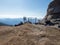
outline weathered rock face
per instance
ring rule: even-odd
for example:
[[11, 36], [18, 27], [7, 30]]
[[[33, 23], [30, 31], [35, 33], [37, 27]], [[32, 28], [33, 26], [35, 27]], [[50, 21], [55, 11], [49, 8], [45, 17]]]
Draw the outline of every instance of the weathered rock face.
[[49, 5], [47, 10], [47, 14], [44, 19], [44, 21], [43, 19], [44, 23], [48, 24], [45, 22], [51, 21], [48, 23], [53, 23], [55, 25], [56, 24], [60, 24], [60, 0], [53, 0]]

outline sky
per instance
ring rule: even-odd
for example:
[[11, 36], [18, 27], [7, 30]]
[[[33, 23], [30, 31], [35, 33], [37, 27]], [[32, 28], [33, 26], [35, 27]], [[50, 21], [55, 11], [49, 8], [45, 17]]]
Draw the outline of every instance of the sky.
[[0, 0], [0, 18], [14, 18], [27, 17], [31, 17], [35, 18], [35, 17], [39, 18], [43, 18], [46, 14], [47, 9], [48, 5], [51, 1], [52, 0]]

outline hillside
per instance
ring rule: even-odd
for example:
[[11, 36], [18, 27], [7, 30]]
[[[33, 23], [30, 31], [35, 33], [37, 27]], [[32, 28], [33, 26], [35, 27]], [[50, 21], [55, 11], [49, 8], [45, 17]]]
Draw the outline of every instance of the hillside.
[[[21, 22], [24, 22], [23, 18], [16, 18], [12, 19], [8, 18], [3, 18], [5, 19], [0, 19], [0, 22], [7, 23], [5, 24], [13, 25], [17, 24]], [[26, 22], [27, 20], [28, 22], [28, 19], [30, 19], [29, 20], [31, 23], [35, 23], [35, 18], [31, 18], [27, 18]], [[37, 23], [39, 19], [36, 19], [36, 23]]]
[[7, 26], [9, 25], [1, 22], [0, 21], [0, 26]]
[[14, 27], [4, 26], [0, 26], [0, 45], [60, 45], [60, 29], [59, 28], [51, 27], [40, 25], [26, 24], [23, 25], [15, 27], [13, 26]]

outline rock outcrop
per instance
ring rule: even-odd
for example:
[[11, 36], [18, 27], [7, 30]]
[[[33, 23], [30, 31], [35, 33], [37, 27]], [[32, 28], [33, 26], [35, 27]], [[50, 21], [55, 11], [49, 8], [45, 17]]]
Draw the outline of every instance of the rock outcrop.
[[[48, 5], [47, 14], [43, 20], [42, 22], [45, 24], [50, 24], [51, 26], [51, 24], [56, 25], [56, 24], [59, 25], [60, 23], [60, 0], [54, 0]], [[47, 23], [47, 22], [48, 22], [49, 23]]]

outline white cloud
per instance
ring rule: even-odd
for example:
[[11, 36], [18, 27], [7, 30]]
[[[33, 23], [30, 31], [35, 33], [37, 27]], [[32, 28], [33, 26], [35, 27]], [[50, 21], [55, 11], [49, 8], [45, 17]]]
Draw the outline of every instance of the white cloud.
[[6, 12], [0, 13], [0, 18], [19, 18], [26, 17], [30, 17], [35, 18], [35, 17], [39, 18], [43, 18], [44, 17], [42, 13], [41, 11], [41, 13], [37, 12], [25, 11], [20, 11], [18, 12]]

